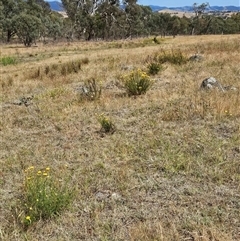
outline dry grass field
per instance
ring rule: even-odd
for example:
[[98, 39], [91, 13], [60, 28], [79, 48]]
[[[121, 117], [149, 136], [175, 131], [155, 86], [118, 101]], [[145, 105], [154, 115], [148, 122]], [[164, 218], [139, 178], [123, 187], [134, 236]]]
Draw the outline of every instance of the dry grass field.
[[[26, 48], [21, 45], [1, 45], [0, 75], [1, 79], [0, 112], [0, 240], [9, 241], [31, 240], [64, 241], [87, 240], [98, 241], [184, 241], [236, 241], [240, 239], [240, 35], [223, 36], [195, 36], [160, 39], [160, 44], [156, 44], [150, 39], [141, 39], [111, 42], [80, 42], [64, 43]], [[41, 218], [31, 223], [31, 215], [24, 217], [28, 214], [26, 205], [26, 171], [30, 167], [40, 171], [47, 167], [60, 183], [64, 183], [75, 193], [68, 206], [48, 219]], [[126, 90], [121, 86], [120, 77], [129, 73], [133, 68], [147, 70], [147, 63], [158, 52], [177, 50], [189, 57], [197, 52], [205, 58], [200, 62], [190, 62], [180, 65], [164, 63], [163, 68], [157, 75], [151, 76], [153, 84], [146, 94], [133, 97], [126, 95]], [[89, 79], [94, 79], [102, 89], [100, 98], [95, 100], [81, 98], [81, 89]], [[223, 92], [216, 90], [204, 91], [199, 88], [203, 79], [214, 76], [224, 86], [234, 86], [235, 90]], [[98, 117], [102, 114], [111, 119], [116, 131], [108, 133], [102, 132]]]

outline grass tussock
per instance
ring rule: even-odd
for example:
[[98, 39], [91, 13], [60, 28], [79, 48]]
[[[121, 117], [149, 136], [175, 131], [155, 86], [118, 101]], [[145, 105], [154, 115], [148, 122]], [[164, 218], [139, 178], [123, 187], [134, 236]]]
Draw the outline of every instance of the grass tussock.
[[50, 167], [45, 168], [41, 170], [35, 170], [34, 166], [30, 166], [25, 171], [25, 178], [23, 186], [23, 193], [20, 200], [18, 205], [19, 213], [17, 216], [17, 221], [26, 229], [28, 228], [36, 222], [40, 220], [46, 220], [60, 214], [69, 204], [72, 200], [74, 195], [74, 190], [69, 186], [68, 181], [64, 172], [61, 177], [54, 177], [54, 175], [51, 171]]
[[3, 56], [0, 60], [0, 64], [4, 65], [2, 66], [12, 65], [17, 63], [17, 61], [16, 57], [6, 56], [4, 58]]
[[166, 63], [168, 63], [178, 65], [186, 64], [188, 62], [188, 58], [181, 50], [177, 49], [178, 50], [173, 50], [169, 51], [163, 50], [156, 54], [155, 54], [154, 58], [157, 62], [161, 64]]
[[[240, 216], [239, 195], [240, 171], [239, 167], [240, 153], [240, 133], [239, 36], [222, 36], [196, 36], [159, 39], [160, 44], [154, 43], [153, 38], [106, 42], [88, 42], [60, 44], [35, 48], [8, 48], [4, 46], [1, 51], [3, 55], [22, 59], [17, 65], [2, 65], [1, 76], [0, 149], [0, 240], [7, 240], [92, 240], [159, 240], [240, 241], [238, 220]], [[202, 81], [211, 76], [216, 78], [227, 90], [212, 89], [208, 90], [200, 89]], [[205, 55], [201, 61], [185, 61], [197, 53]]]
[[54, 63], [50, 65], [46, 65], [42, 67], [39, 67], [31, 72], [29, 76], [29, 78], [39, 78], [41, 79], [45, 77], [52, 79], [56, 77], [62, 76], [66, 76], [73, 73], [77, 73], [81, 70], [82, 64], [87, 64], [89, 63], [88, 59], [84, 58], [86, 59], [81, 60], [67, 61], [69, 62], [61, 63]]

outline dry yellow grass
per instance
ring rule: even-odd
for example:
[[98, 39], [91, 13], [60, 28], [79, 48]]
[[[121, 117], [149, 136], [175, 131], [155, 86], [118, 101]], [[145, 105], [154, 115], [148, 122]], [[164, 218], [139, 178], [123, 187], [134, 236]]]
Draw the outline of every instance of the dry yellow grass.
[[[1, 86], [0, 105], [1, 109], [0, 130], [1, 139], [0, 150], [0, 240], [7, 240], [119, 240], [190, 240], [205, 241], [209, 240], [228, 241], [240, 241], [240, 162], [240, 35], [230, 36], [196, 36], [167, 38], [157, 45], [146, 39], [140, 39], [128, 41], [57, 44], [53, 46], [41, 46], [30, 48], [19, 46], [1, 46], [1, 56], [15, 57], [19, 63], [14, 65], [0, 66]], [[27, 230], [22, 230], [18, 223], [18, 217], [21, 213], [16, 201], [22, 196], [23, 174], [25, 169], [30, 166], [41, 168], [48, 166], [59, 176], [64, 175], [63, 168], [67, 165], [71, 176], [70, 184], [77, 189], [77, 195], [70, 207], [57, 217], [47, 221], [40, 220]], [[119, 76], [128, 72], [132, 67], [145, 69], [148, 57], [164, 50], [179, 49], [188, 57], [198, 52], [204, 56], [204, 62], [192, 62], [179, 66], [164, 64], [164, 71], [153, 77], [155, 82], [152, 88], [144, 95], [133, 98], [126, 96], [124, 90], [118, 87]], [[50, 75], [32, 77], [39, 67], [44, 69], [48, 66], [60, 65], [77, 60], [82, 60], [81, 71], [63, 76], [60, 71]], [[95, 101], [80, 101], [79, 90], [85, 81], [91, 77], [102, 83], [102, 94], [100, 99]], [[202, 80], [211, 75], [221, 82], [223, 86], [233, 85], [237, 90], [223, 93], [219, 91], [199, 91]], [[97, 118], [102, 113], [112, 120], [116, 128], [114, 134], [104, 134], [99, 131], [101, 127]], [[33, 96], [28, 105], [16, 105], [22, 97]]]

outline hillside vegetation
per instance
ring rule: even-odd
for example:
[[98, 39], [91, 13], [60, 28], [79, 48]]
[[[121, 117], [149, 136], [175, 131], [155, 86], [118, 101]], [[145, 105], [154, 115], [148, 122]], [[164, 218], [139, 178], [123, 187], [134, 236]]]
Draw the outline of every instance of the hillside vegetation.
[[[0, 74], [1, 78], [0, 159], [0, 239], [8, 241], [33, 240], [63, 241], [70, 240], [96, 240], [166, 241], [184, 240], [205, 241], [209, 240], [228, 241], [240, 241], [240, 56], [240, 35], [213, 36], [209, 35], [159, 39], [147, 38], [124, 41], [101, 42], [75, 42], [24, 48], [20, 45], [7, 45], [1, 46]], [[150, 78], [151, 84], [144, 94], [130, 95], [122, 81], [134, 71], [138, 71], [145, 78]], [[216, 90], [200, 90], [201, 81], [210, 76], [214, 77], [224, 86], [233, 86], [234, 90], [223, 92]], [[198, 62], [192, 62], [187, 59], [195, 53], [201, 54], [205, 59]]]

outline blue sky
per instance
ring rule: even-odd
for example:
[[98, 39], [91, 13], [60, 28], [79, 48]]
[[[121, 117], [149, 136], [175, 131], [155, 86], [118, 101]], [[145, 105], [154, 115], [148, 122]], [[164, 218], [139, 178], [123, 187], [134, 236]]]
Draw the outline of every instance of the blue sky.
[[172, 7], [191, 6], [194, 4], [192, 3], [197, 3], [199, 4], [207, 2], [211, 5], [209, 6], [229, 6], [231, 5], [236, 6], [240, 6], [240, 0], [211, 0], [207, 1], [201, 0], [200, 1], [196, 0], [138, 0], [138, 2], [136, 3], [143, 5], [152, 5], [161, 6]]

